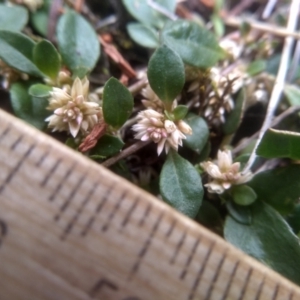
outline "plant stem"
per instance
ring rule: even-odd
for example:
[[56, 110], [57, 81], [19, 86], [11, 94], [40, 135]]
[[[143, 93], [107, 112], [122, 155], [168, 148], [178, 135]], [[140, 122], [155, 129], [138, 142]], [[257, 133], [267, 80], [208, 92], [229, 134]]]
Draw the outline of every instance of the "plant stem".
[[104, 162], [101, 165], [108, 168], [109, 167], [113, 165], [120, 160], [132, 154], [141, 149], [152, 142], [151, 140], [145, 142], [143, 141], [139, 141], [136, 143], [123, 150], [123, 151], [113, 157], [112, 157], [108, 159]]
[[[292, 36], [286, 36], [285, 41], [278, 72], [274, 85], [268, 107], [265, 119], [261, 129], [259, 133], [258, 139], [243, 172], [247, 172], [251, 167], [255, 160], [256, 156], [256, 152], [258, 145], [259, 145], [266, 130], [270, 127], [274, 113], [280, 100], [284, 85], [285, 79], [290, 58], [293, 44], [294, 40]], [[289, 18], [288, 20], [287, 31], [291, 32], [294, 31], [297, 25], [298, 15], [299, 14], [300, 0], [293, 0], [290, 9]]]
[[244, 23], [246, 22], [250, 24], [251, 28], [266, 32], [277, 36], [284, 37], [289, 37], [287, 36], [293, 37], [297, 39], [300, 39], [300, 34], [297, 32], [293, 31], [293, 29], [285, 28], [278, 27], [273, 25], [269, 25], [265, 23], [259, 22], [253, 19], [249, 19], [234, 17], [229, 16], [225, 18], [224, 19], [224, 23], [229, 26], [239, 27]]

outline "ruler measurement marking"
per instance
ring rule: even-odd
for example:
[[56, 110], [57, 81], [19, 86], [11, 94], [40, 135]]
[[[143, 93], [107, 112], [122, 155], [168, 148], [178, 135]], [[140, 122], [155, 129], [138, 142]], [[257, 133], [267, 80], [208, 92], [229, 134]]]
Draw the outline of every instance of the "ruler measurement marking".
[[182, 272], [180, 275], [180, 279], [183, 280], [184, 280], [184, 279], [186, 275], [191, 262], [195, 254], [197, 248], [200, 242], [201, 238], [197, 238], [192, 249], [192, 250], [189, 255], [187, 259], [186, 263]]
[[193, 285], [189, 294], [188, 299], [188, 300], [192, 300], [194, 298], [196, 290], [198, 286], [205, 269], [210, 256], [213, 248], [215, 244], [215, 241], [213, 241], [210, 245], [210, 246], [207, 252], [203, 261], [202, 265], [201, 265], [196, 277]]
[[147, 218], [149, 214], [152, 209], [152, 207], [151, 203], [149, 203], [142, 218], [141, 218], [139, 223], [139, 227], [142, 227], [143, 226], [145, 221]]
[[19, 136], [15, 142], [10, 146], [10, 150], [14, 151], [15, 149], [22, 140], [23, 140], [24, 136]]
[[265, 280], [265, 276], [264, 276], [262, 281], [261, 281], [257, 290], [257, 293], [255, 297], [255, 300], [259, 300], [259, 299], [261, 295], [263, 286], [264, 286]]
[[95, 191], [98, 184], [96, 181], [93, 186], [91, 188], [81, 204], [81, 205], [77, 210], [70, 222], [67, 225], [61, 237], [61, 238], [63, 241], [66, 237], [71, 231], [82, 212], [85, 206], [87, 205]]
[[2, 133], [0, 135], [0, 141], [8, 134], [11, 129], [11, 126], [9, 125], [4, 129], [6, 130], [2, 131]]
[[109, 280], [104, 278], [105, 279], [102, 279], [98, 280], [91, 290], [88, 294], [89, 294], [89, 296], [93, 297], [106, 286], [110, 289], [114, 291], [117, 291], [119, 289], [118, 286]]
[[236, 262], [232, 271], [229, 278], [229, 281], [224, 292], [223, 296], [221, 300], [226, 300], [231, 286], [236, 273], [238, 267], [240, 263], [240, 261], [236, 261]]
[[289, 298], [287, 299], [292, 300], [294, 297], [294, 292], [292, 289], [290, 292]]
[[166, 238], [169, 238], [171, 235], [176, 225], [177, 221], [178, 220], [174, 219], [173, 220], [171, 224], [169, 229], [166, 234]]
[[136, 198], [133, 204], [130, 208], [121, 224], [121, 229], [124, 229], [130, 219], [131, 216], [133, 212], [137, 206], [137, 205], [139, 202], [140, 198]]
[[209, 300], [214, 289], [216, 283], [220, 274], [220, 270], [221, 270], [223, 264], [226, 257], [227, 251], [227, 249], [226, 249], [222, 256], [222, 257], [219, 262], [215, 271], [215, 273], [210, 284], [207, 294], [205, 298], [205, 300]]
[[3, 220], [0, 220], [0, 246], [1, 248], [3, 238], [7, 235], [8, 230], [7, 225]]
[[276, 300], [278, 295], [279, 288], [279, 284], [277, 282], [274, 290], [274, 293], [272, 297], [272, 300]]
[[[55, 200], [55, 198], [58, 194], [65, 183], [75, 168], [77, 164], [75, 162], [66, 172], [64, 177], [63, 180], [60, 180], [53, 193], [49, 196], [48, 200], [51, 201]], [[56, 217], [55, 218], [56, 220]]]
[[247, 273], [246, 279], [243, 285], [243, 287], [241, 291], [241, 293], [238, 299], [238, 300], [242, 300], [244, 297], [248, 283], [249, 282], [249, 278], [250, 278], [253, 271], [253, 269], [254, 268], [250, 267]]
[[123, 194], [122, 192], [121, 196], [116, 203], [113, 209], [108, 216], [107, 222], [102, 226], [102, 231], [105, 232], [108, 230], [109, 226], [109, 225], [113, 219], [116, 213], [119, 209], [123, 201], [126, 199], [127, 191], [123, 191]]
[[115, 185], [115, 182], [113, 182], [113, 183], [108, 189], [106, 192], [106, 195], [103, 197], [101, 202], [99, 202], [94, 213], [89, 219], [82, 231], [81, 234], [81, 236], [86, 236], [87, 233], [92, 226], [95, 221], [98, 214], [101, 210], [107, 201], [110, 194], [112, 190], [114, 185]]
[[[13, 167], [9, 174], [7, 176], [3, 183], [0, 186], [0, 194], [3, 192], [6, 186], [7, 185], [8, 185], [13, 178], [15, 174], [16, 174], [24, 162], [27, 157], [28, 157], [36, 146], [37, 145], [32, 144], [22, 156], [20, 160], [18, 162], [15, 167]], [[19, 141], [18, 143], [22, 140], [18, 139]], [[13, 146], [16, 147], [16, 146], [17, 145]]]
[[44, 161], [48, 156], [50, 154], [50, 150], [47, 150], [40, 158], [37, 162], [35, 166], [38, 168], [41, 166]]
[[187, 234], [187, 230], [185, 230], [182, 235], [181, 238], [177, 244], [175, 249], [174, 253], [169, 262], [170, 264], [174, 264], [177, 256], [183, 244]]
[[40, 185], [42, 188], [45, 187], [49, 180], [51, 176], [52, 175], [53, 175], [60, 164], [62, 160], [62, 158], [59, 158], [54, 164], [47, 174], [46, 175]]
[[133, 267], [130, 273], [129, 278], [130, 279], [138, 270], [140, 266], [142, 259], [144, 258], [150, 247], [153, 239], [153, 237], [155, 234], [164, 215], [164, 210], [159, 216], [152, 229], [147, 239], [138, 255], [138, 258]]
[[[55, 221], [59, 221], [59, 220], [62, 215], [67, 209], [74, 198], [74, 197], [76, 193], [79, 189], [84, 181], [86, 174], [85, 174], [81, 176], [78, 181], [74, 188], [72, 189], [68, 197], [65, 202], [64, 202], [60, 208], [60, 210], [56, 216], [54, 217]], [[73, 169], [76, 167], [74, 166], [72, 169]]]

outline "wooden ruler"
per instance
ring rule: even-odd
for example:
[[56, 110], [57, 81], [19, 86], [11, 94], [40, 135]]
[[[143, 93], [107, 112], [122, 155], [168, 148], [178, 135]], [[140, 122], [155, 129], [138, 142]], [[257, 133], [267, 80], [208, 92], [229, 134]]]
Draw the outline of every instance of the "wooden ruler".
[[177, 212], [157, 199], [88, 159], [6, 113], [0, 110], [0, 300], [68, 299], [165, 300], [179, 299], [186, 300], [212, 300], [259, 299], [264, 300], [287, 299], [300, 299], [300, 291], [298, 287], [271, 270], [236, 249], [217, 236]]

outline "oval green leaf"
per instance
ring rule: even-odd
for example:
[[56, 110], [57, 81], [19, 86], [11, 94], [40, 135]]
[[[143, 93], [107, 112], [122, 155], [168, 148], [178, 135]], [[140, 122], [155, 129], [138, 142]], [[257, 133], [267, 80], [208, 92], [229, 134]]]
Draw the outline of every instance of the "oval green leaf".
[[249, 225], [244, 225], [237, 222], [232, 217], [227, 217], [224, 230], [224, 235], [226, 240], [234, 245], [238, 248], [262, 262], [289, 279], [295, 283], [300, 284], [300, 265], [299, 261], [300, 253], [299, 239], [293, 234], [290, 228], [281, 216], [276, 211], [266, 204], [258, 201], [251, 205], [250, 207], [252, 214], [252, 223]]
[[52, 80], [56, 80], [59, 70], [60, 72], [61, 62], [60, 56], [59, 54], [55, 48], [52, 43], [46, 40], [43, 40], [38, 43], [35, 46], [33, 50], [33, 60], [35, 64], [45, 75], [49, 76]]
[[92, 150], [91, 152], [91, 156], [106, 157], [111, 156], [120, 152], [121, 149], [123, 148], [124, 144], [120, 138], [114, 136], [108, 135], [103, 135], [99, 140], [96, 145]]
[[300, 88], [296, 85], [292, 85], [286, 84], [284, 87], [284, 93], [291, 106], [298, 105], [300, 105]]
[[300, 134], [295, 132], [277, 130], [273, 129], [269, 129], [264, 135], [263, 138], [256, 151], [257, 155], [267, 158], [276, 158], [283, 157], [298, 160], [300, 159]]
[[35, 65], [32, 59], [32, 55], [35, 44], [32, 40], [25, 35], [20, 33], [9, 31], [4, 30], [0, 30], [0, 57], [5, 63], [14, 68], [25, 73], [35, 76], [42, 77], [43, 75]]
[[115, 78], [111, 77], [106, 83], [104, 87], [103, 96], [103, 115], [106, 123], [116, 128], [121, 127], [127, 120], [130, 116], [132, 112], [133, 106], [133, 98], [131, 94], [126, 87], [122, 84]]
[[42, 7], [41, 7], [36, 11], [32, 13], [31, 12], [30, 19], [31, 23], [36, 31], [45, 37], [47, 36], [48, 26], [49, 13], [50, 7], [52, 3], [52, 0], [44, 0]]
[[161, 35], [161, 41], [179, 54], [183, 61], [187, 64], [200, 68], [209, 68], [215, 65], [217, 61], [225, 57], [225, 53], [218, 43], [214, 35], [210, 31], [194, 22], [183, 20], [178, 20], [176, 21], [169, 21], [164, 28]]
[[167, 159], [163, 166], [160, 176], [160, 190], [163, 200], [179, 211], [193, 219], [197, 214], [201, 205], [203, 196], [203, 186], [199, 174], [193, 166], [186, 160], [179, 155], [175, 150], [171, 150], [168, 155]]
[[[164, 15], [160, 14], [157, 10], [153, 9], [145, 0], [122, 0], [123, 4], [131, 15], [137, 20], [143, 24], [147, 26], [161, 28], [163, 27], [164, 23], [167, 19]], [[154, 2], [158, 3], [157, 4], [171, 12], [174, 12], [176, 5], [176, 0], [158, 0]]]
[[149, 62], [148, 69], [148, 76], [149, 82], [151, 87], [158, 96], [165, 104], [167, 110], [170, 110], [172, 105], [173, 100], [178, 96], [182, 89], [185, 81], [185, 74], [184, 65], [180, 57], [172, 50], [168, 46], [163, 45], [156, 50], [152, 56]]
[[287, 214], [291, 212], [294, 207], [296, 202], [299, 198], [300, 192], [300, 165], [291, 165], [289, 166], [266, 171], [259, 173], [247, 184], [255, 191], [259, 199], [266, 202], [272, 206], [282, 214]]
[[72, 72], [76, 72], [77, 69], [85, 68], [89, 71], [93, 69], [97, 62], [100, 55], [100, 48], [98, 38], [96, 33], [92, 26], [80, 15], [73, 11], [69, 11], [61, 17], [58, 23], [57, 30], [57, 36], [60, 53], [65, 64], [69, 67]]
[[201, 153], [207, 142], [209, 137], [209, 130], [206, 121], [202, 118], [194, 114], [190, 113], [184, 121], [188, 123], [192, 129], [193, 133], [192, 135], [188, 135], [186, 136], [186, 140], [183, 141], [185, 146], [186, 146], [194, 151], [199, 154]]
[[174, 115], [174, 120], [181, 120], [186, 117], [188, 111], [188, 107], [184, 105], [179, 105], [172, 111], [173, 117]]
[[42, 98], [49, 97], [50, 95], [49, 93], [52, 89], [52, 87], [42, 84], [34, 84], [32, 85], [31, 85], [28, 91], [29, 95], [33, 96], [34, 97]]
[[233, 186], [233, 188], [231, 190], [232, 197], [234, 202], [239, 205], [246, 206], [250, 205], [251, 204], [256, 200], [257, 196], [254, 190], [248, 186], [246, 185], [236, 185], [238, 186]]
[[27, 23], [28, 21], [28, 13], [26, 9], [24, 7], [20, 6], [8, 6], [4, 4], [0, 4], [0, 30], [21, 31]]
[[140, 45], [144, 47], [151, 48], [156, 48], [160, 45], [159, 44], [158, 32], [156, 31], [152, 28], [143, 24], [139, 23], [129, 23], [127, 26], [127, 30], [129, 35], [133, 41]]
[[265, 60], [254, 60], [256, 61], [251, 62], [247, 68], [246, 72], [251, 76], [254, 76], [262, 72], [266, 69], [266, 65], [267, 65]]
[[11, 103], [15, 114], [20, 118], [39, 129], [44, 129], [46, 126], [45, 118], [49, 115], [49, 111], [45, 110], [48, 105], [48, 100], [45, 98], [41, 98], [33, 97], [28, 94], [28, 89], [31, 83], [29, 82], [23, 83], [25, 82], [19, 82], [12, 84], [10, 89]]
[[247, 225], [251, 224], [252, 220], [252, 216], [251, 211], [248, 206], [242, 206], [238, 205], [232, 201], [232, 197], [231, 196], [227, 198], [225, 203], [228, 212], [231, 217], [232, 218], [237, 222], [241, 224]]

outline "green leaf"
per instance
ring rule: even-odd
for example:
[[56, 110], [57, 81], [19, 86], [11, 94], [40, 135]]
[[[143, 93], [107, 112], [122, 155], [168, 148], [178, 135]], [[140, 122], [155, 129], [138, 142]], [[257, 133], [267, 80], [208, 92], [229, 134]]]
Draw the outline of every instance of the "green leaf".
[[28, 21], [28, 13], [26, 9], [24, 7], [20, 6], [8, 6], [4, 4], [0, 4], [0, 30], [2, 30], [21, 31], [27, 23]]
[[156, 50], [152, 56], [149, 62], [148, 69], [148, 76], [149, 82], [151, 87], [161, 100], [165, 103], [167, 110], [170, 110], [172, 105], [173, 100], [178, 96], [182, 89], [185, 81], [185, 76], [184, 65], [182, 61], [178, 55], [172, 50], [168, 46], [163, 45]]
[[300, 165], [291, 165], [289, 166], [275, 169], [262, 172], [257, 174], [247, 185], [253, 188], [257, 195], [259, 200], [265, 201], [272, 206], [282, 214], [287, 214], [291, 212], [296, 202], [299, 198], [300, 192]]
[[131, 94], [128, 89], [115, 78], [111, 77], [106, 83], [104, 87], [103, 96], [103, 114], [105, 122], [110, 125], [117, 128], [121, 127], [127, 120], [130, 116], [132, 112], [133, 106], [133, 98]]
[[223, 229], [223, 220], [221, 215], [219, 211], [211, 202], [207, 201], [203, 201], [201, 205], [200, 209], [196, 217], [196, 221], [197, 221], [206, 227], [220, 234], [222, 233]]
[[[143, 24], [147, 26], [153, 27], [162, 28], [167, 18], [154, 9], [144, 0], [122, 0], [123, 4], [131, 15], [137, 20]], [[176, 5], [176, 0], [157, 0], [156, 3], [166, 9], [170, 12], [174, 12]]]
[[144, 47], [151, 48], [156, 48], [159, 46], [159, 42], [158, 33], [152, 28], [143, 24], [139, 23], [129, 23], [127, 26], [127, 30], [129, 35], [133, 41], [140, 45]]
[[43, 40], [38, 43], [35, 46], [33, 50], [33, 60], [36, 65], [42, 72], [48, 76], [53, 80], [56, 80], [58, 73], [60, 70], [61, 65], [60, 56], [56, 49], [55, 48], [52, 43], [46, 40]]
[[252, 220], [252, 216], [250, 208], [247, 206], [243, 206], [235, 204], [231, 199], [233, 199], [231, 197], [227, 197], [226, 203], [226, 207], [230, 216], [238, 223], [247, 225], [251, 224]]
[[35, 30], [43, 36], [45, 37], [47, 36], [48, 26], [49, 13], [50, 7], [52, 3], [52, 0], [44, 0], [43, 6], [36, 11], [32, 13], [31, 14], [30, 16], [31, 22]]
[[265, 60], [256, 60], [252, 62], [251, 62], [247, 68], [246, 72], [251, 76], [254, 76], [264, 71], [265, 70], [267, 65]]
[[43, 75], [35, 65], [32, 60], [32, 55], [35, 44], [32, 40], [25, 35], [20, 33], [9, 31], [4, 30], [0, 30], [0, 58], [4, 61], [10, 66], [18, 70], [31, 75], [35, 76], [42, 77]]
[[174, 114], [174, 118], [177, 122], [177, 120], [182, 120], [186, 115], [188, 111], [188, 107], [184, 105], [178, 105], [172, 112], [173, 116]]
[[300, 265], [299, 261], [300, 253], [299, 239], [293, 234], [290, 228], [280, 215], [268, 205], [258, 201], [250, 206], [253, 218], [251, 225], [243, 225], [237, 222], [233, 218], [228, 217], [225, 224], [224, 235], [226, 240], [250, 255], [254, 257], [297, 284], [300, 284]]
[[201, 179], [195, 168], [186, 160], [179, 155], [175, 150], [171, 150], [168, 155], [167, 159], [163, 166], [160, 176], [160, 190], [163, 200], [184, 214], [192, 218], [194, 218], [197, 214], [201, 205], [203, 196], [203, 189]]
[[225, 57], [225, 53], [218, 43], [214, 35], [205, 28], [200, 26], [196, 23], [184, 20], [179, 20], [175, 21], [169, 21], [164, 28], [161, 35], [161, 41], [180, 55], [180, 56], [185, 63], [199, 68], [209, 68], [215, 65], [217, 61]]
[[298, 160], [300, 159], [300, 134], [295, 132], [277, 130], [273, 129], [269, 129], [264, 135], [263, 138], [256, 151], [257, 155], [267, 158], [276, 158], [283, 157]]
[[293, 106], [300, 105], [300, 89], [298, 86], [294, 85], [290, 85], [286, 84], [284, 87], [284, 93], [291, 106]]
[[297, 234], [299, 238], [300, 228], [300, 203], [298, 203], [295, 207], [295, 208], [291, 214], [287, 216], [286, 220], [293, 230], [295, 234]]
[[254, 190], [250, 187], [246, 185], [235, 185], [231, 190], [231, 192], [233, 200], [236, 204], [244, 206], [247, 206], [251, 204], [256, 200], [257, 196]]
[[62, 58], [65, 64], [74, 72], [78, 69], [85, 68], [88, 70], [92, 70], [97, 62], [100, 55], [100, 48], [98, 38], [96, 33], [92, 26], [80, 15], [73, 11], [69, 11], [61, 17], [58, 23], [57, 30], [57, 36], [59, 48]]
[[238, 92], [237, 97], [234, 109], [230, 112], [222, 129], [223, 129], [224, 134], [229, 135], [235, 133], [239, 126], [242, 119], [244, 109], [245, 99], [245, 93], [244, 89], [242, 89]]
[[42, 98], [49, 97], [50, 95], [49, 93], [52, 89], [52, 87], [42, 84], [34, 84], [32, 85], [31, 85], [28, 91], [29, 95], [33, 96], [34, 97]]
[[45, 118], [49, 115], [49, 111], [45, 110], [48, 105], [48, 102], [46, 98], [41, 98], [33, 97], [28, 94], [28, 89], [31, 84], [30, 82], [18, 82], [11, 85], [10, 89], [11, 103], [15, 114], [20, 118], [39, 129], [44, 129], [46, 126]]
[[186, 140], [183, 141], [186, 146], [191, 149], [200, 154], [201, 152], [204, 148], [208, 140], [209, 136], [209, 130], [207, 124], [204, 119], [194, 114], [190, 113], [189, 113], [187, 117], [184, 121], [192, 128], [193, 133], [192, 135], [188, 135], [186, 136]]
[[109, 135], [103, 135], [99, 140], [96, 145], [92, 150], [91, 152], [91, 156], [98, 155], [96, 156], [106, 157], [111, 156], [120, 152], [121, 149], [123, 148], [124, 144], [121, 139], [117, 137]]

